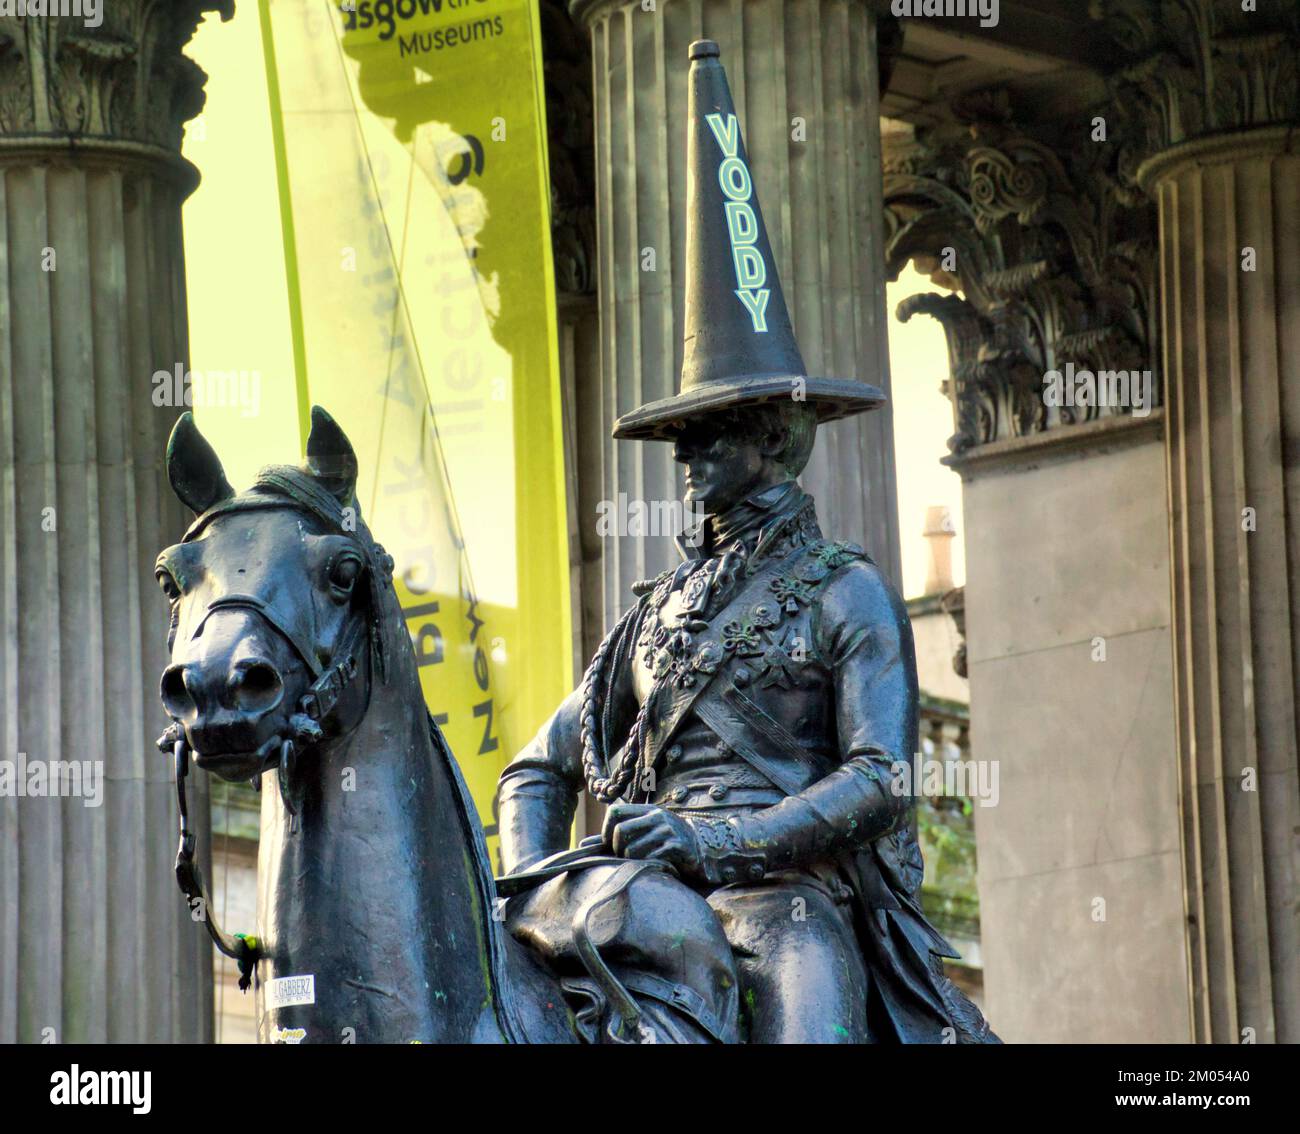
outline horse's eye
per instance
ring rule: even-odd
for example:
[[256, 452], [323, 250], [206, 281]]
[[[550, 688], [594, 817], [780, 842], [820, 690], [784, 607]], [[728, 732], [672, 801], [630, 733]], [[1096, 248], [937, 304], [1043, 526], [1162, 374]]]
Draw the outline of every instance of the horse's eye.
[[355, 584], [361, 572], [361, 562], [353, 556], [344, 556], [335, 562], [330, 569], [329, 580], [332, 587], [345, 594], [350, 592]]
[[171, 574], [166, 569], [159, 569], [156, 574], [156, 578], [162, 591], [169, 601], [174, 602], [181, 596], [180, 588]]

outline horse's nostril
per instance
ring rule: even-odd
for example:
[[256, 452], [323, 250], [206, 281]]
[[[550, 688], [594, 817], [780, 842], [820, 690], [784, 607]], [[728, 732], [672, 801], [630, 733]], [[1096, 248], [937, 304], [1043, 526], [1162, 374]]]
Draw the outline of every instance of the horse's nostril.
[[172, 665], [165, 670], [161, 680], [160, 695], [165, 709], [173, 718], [184, 718], [194, 710], [194, 702], [184, 683], [183, 665]]
[[279, 672], [270, 663], [262, 661], [250, 661], [239, 664], [231, 678], [231, 688], [235, 707], [246, 712], [266, 712], [278, 704], [283, 692], [283, 683]]

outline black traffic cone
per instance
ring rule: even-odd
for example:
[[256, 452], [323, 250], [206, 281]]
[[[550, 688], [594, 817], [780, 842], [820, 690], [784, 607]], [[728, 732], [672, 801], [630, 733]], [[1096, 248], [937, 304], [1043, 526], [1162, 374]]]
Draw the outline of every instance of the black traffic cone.
[[857, 381], [808, 376], [790, 322], [739, 125], [716, 42], [701, 39], [690, 46], [684, 359], [678, 395], [649, 403], [617, 419], [614, 437], [671, 440], [683, 420], [710, 412], [785, 398], [805, 401], [816, 408], [821, 422], [879, 407], [886, 400], [881, 390]]

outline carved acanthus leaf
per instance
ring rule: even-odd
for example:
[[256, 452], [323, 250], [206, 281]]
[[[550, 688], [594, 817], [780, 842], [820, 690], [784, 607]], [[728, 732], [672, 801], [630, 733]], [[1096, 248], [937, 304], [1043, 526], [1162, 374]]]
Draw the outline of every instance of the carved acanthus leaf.
[[102, 6], [100, 26], [91, 28], [78, 16], [0, 17], [0, 136], [65, 134], [69, 136], [152, 144], [178, 152], [184, 123], [203, 109], [205, 73], [182, 54], [205, 11], [218, 11], [225, 20], [233, 14], [233, 0], [116, 0]]
[[1141, 152], [1126, 164], [1132, 171], [1142, 160], [1180, 143], [1206, 135], [1265, 126], [1300, 123], [1300, 5], [1290, 1], [1245, 6], [1238, 0], [1092, 0], [1089, 10], [1093, 19], [1099, 20], [1119, 50], [1115, 67], [1108, 79], [1118, 113], [1135, 124], [1130, 133]]
[[941, 321], [947, 334], [956, 431], [949, 443], [954, 452], [1030, 433], [1066, 427], [1097, 413], [1095, 409], [1048, 406], [1044, 398], [1044, 374], [1062, 367], [1151, 370], [1155, 378], [1155, 217], [1150, 201], [1130, 185], [1121, 168], [1125, 138], [1121, 131], [1109, 144], [1067, 129], [1043, 127], [1032, 137], [1017, 130], [1003, 91], [964, 102], [969, 127], [961, 135], [934, 133], [885, 145], [886, 267], [893, 278], [909, 259], [960, 287], [963, 296], [921, 295], [899, 305], [899, 318], [925, 313]]

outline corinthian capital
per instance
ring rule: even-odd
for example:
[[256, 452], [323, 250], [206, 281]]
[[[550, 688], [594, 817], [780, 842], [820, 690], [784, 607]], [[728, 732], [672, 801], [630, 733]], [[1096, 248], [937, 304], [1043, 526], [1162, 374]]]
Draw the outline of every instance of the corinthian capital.
[[[101, 0], [93, 9], [89, 3], [63, 3], [58, 0], [10, 0], [0, 4], [0, 139], [34, 135], [142, 143], [179, 151], [183, 124], [203, 110], [206, 74], [182, 53], [205, 11], [218, 11], [224, 20], [232, 17], [234, 0]], [[83, 15], [48, 15], [51, 9], [78, 9]]]
[[1091, 0], [1090, 15], [1101, 21], [1118, 49], [1117, 66], [1108, 77], [1117, 103], [1138, 127], [1138, 161], [1176, 145], [1210, 135], [1300, 122], [1300, 3], [1284, 0]]

